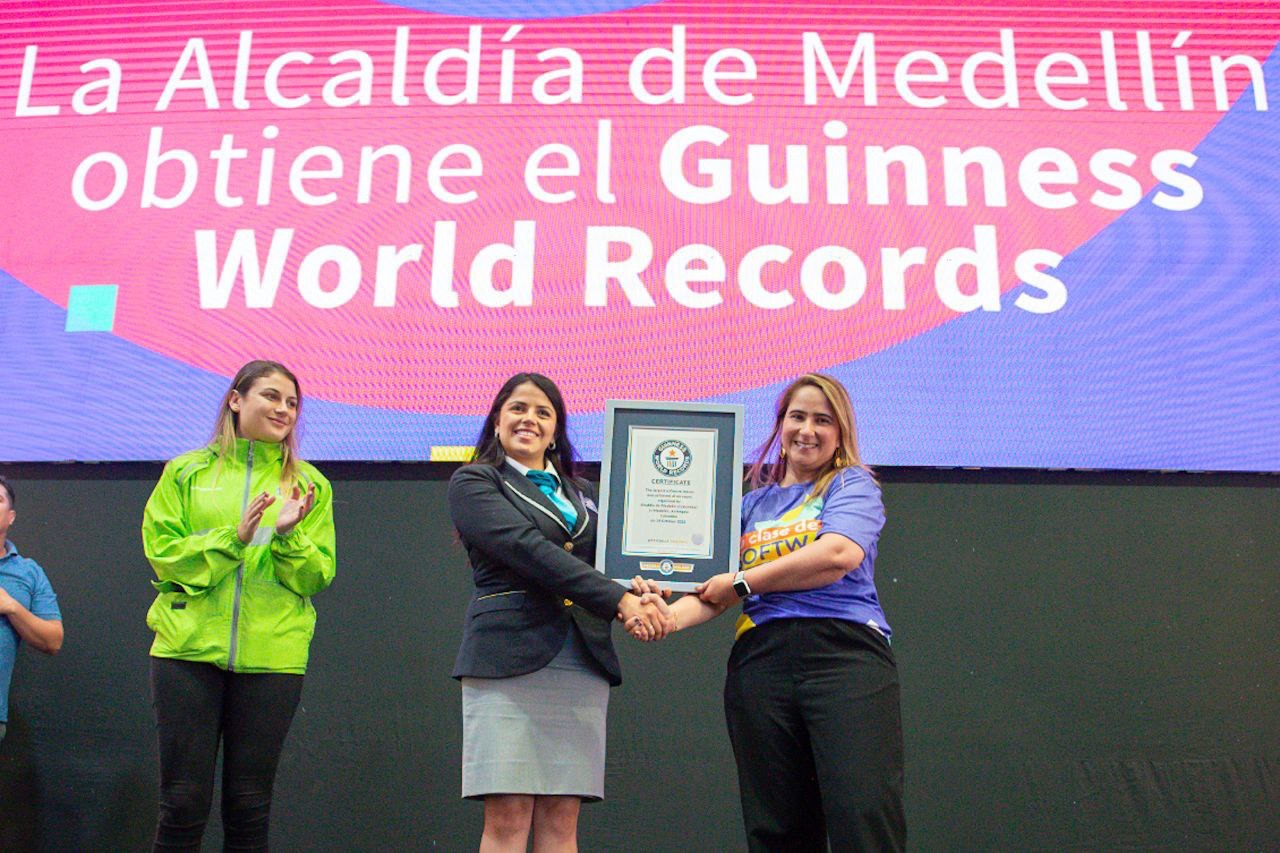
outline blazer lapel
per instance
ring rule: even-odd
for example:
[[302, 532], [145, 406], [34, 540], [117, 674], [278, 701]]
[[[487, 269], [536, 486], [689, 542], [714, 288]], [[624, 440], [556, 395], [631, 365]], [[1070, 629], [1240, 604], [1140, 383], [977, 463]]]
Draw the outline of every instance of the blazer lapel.
[[576, 539], [586, 532], [591, 521], [590, 514], [585, 505], [584, 498], [572, 483], [562, 479], [562, 487], [578, 514], [571, 535]]
[[545, 494], [530, 480], [504, 463], [499, 470], [506, 486], [513, 494], [515, 503], [525, 511], [536, 518], [548, 518], [566, 533], [570, 533], [570, 529], [560, 512]]

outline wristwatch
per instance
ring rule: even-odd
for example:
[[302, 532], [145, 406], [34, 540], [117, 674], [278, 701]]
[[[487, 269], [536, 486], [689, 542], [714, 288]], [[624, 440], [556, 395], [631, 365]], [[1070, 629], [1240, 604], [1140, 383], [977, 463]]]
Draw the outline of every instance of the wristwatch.
[[732, 586], [740, 599], [752, 594], [750, 587], [745, 577], [745, 571], [739, 571], [735, 576]]

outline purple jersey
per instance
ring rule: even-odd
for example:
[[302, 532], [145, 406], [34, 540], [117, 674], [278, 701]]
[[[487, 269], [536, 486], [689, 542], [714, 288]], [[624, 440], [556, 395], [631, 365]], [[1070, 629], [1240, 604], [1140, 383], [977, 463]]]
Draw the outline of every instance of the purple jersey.
[[880, 606], [874, 583], [874, 567], [878, 538], [885, 519], [880, 488], [866, 470], [850, 467], [839, 472], [823, 497], [805, 501], [812, 484], [799, 484], [786, 487], [771, 485], [752, 491], [743, 498], [740, 568], [746, 570], [775, 560], [809, 544], [825, 533], [839, 533], [860, 546], [866, 555], [859, 567], [828, 586], [809, 590], [752, 594], [745, 599], [736, 636], [755, 626], [779, 618], [835, 618], [867, 624], [889, 638], [891, 631]]

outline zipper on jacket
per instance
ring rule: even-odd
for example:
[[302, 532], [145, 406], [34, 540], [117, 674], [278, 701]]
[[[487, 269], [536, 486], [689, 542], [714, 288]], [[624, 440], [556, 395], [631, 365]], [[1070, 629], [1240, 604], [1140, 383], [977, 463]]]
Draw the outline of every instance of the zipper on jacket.
[[[244, 576], [244, 560], [242, 559], [237, 567], [236, 581], [233, 602], [233, 609], [227, 671], [235, 671], [234, 664], [237, 650], [238, 622], [240, 612], [241, 598]], [[249, 504], [250, 496], [254, 449], [254, 442], [250, 439], [248, 446], [244, 495], [242, 501], [242, 517]]]

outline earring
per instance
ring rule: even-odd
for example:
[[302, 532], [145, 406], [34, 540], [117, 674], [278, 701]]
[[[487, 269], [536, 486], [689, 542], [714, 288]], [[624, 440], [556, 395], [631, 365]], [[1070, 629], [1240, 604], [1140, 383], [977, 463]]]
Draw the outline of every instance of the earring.
[[549, 445], [548, 450], [553, 452], [556, 451], [557, 447], [555, 440], [553, 439]]
[[785, 460], [786, 456], [786, 449], [785, 445], [780, 447], [779, 454], [780, 459]]
[[837, 448], [834, 455], [833, 460], [836, 467], [844, 467], [846, 463], [845, 462], [842, 448]]

